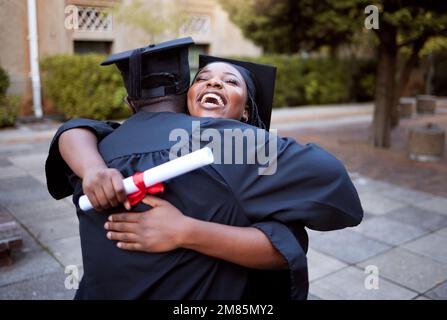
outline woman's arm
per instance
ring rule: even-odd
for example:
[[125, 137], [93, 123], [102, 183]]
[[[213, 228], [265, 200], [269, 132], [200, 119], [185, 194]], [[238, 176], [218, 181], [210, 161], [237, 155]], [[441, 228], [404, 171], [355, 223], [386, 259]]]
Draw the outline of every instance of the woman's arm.
[[213, 257], [218, 258], [246, 267], [260, 269], [283, 269], [287, 268], [287, 261], [272, 244], [265, 234], [257, 228], [251, 227], [241, 227], [231, 226], [189, 218], [189, 225], [181, 246]]
[[263, 232], [253, 227], [239, 227], [198, 220], [184, 215], [176, 208], [168, 202], [153, 196], [148, 196], [142, 201], [154, 208], [142, 213], [127, 213], [111, 215], [104, 227], [109, 231], [106, 236], [112, 240], [118, 240], [118, 245], [121, 249], [150, 252], [165, 252], [180, 248], [190, 249], [206, 255], [221, 259], [246, 267], [260, 269], [284, 269], [288, 267], [287, 261], [275, 248]]
[[126, 196], [122, 181], [123, 177], [118, 170], [108, 168], [101, 156], [98, 150], [97, 145], [98, 141], [96, 136], [90, 130], [81, 128], [69, 129], [60, 135], [59, 142], [59, 150], [62, 157], [75, 174], [83, 180], [83, 190], [90, 200], [94, 208], [98, 211], [115, 207], [126, 200]]

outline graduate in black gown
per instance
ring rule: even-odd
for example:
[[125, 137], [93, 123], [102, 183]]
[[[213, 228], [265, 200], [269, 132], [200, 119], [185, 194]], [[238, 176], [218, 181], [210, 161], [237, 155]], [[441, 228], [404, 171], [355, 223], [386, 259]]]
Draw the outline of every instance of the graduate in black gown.
[[[332, 230], [358, 224], [362, 218], [362, 211], [357, 194], [342, 164], [331, 155], [314, 144], [301, 145], [290, 139], [281, 138], [263, 131], [266, 150], [272, 142], [277, 145], [277, 169], [274, 175], [259, 175], [259, 164], [236, 165], [214, 164], [165, 182], [166, 191], [161, 197], [171, 203], [187, 216], [226, 225], [257, 228], [265, 233], [275, 247], [287, 260], [288, 270], [268, 271], [257, 271], [182, 248], [162, 253], [148, 253], [123, 251], [105, 237], [104, 223], [111, 212], [123, 211], [123, 207], [103, 213], [78, 211], [84, 267], [84, 275], [76, 298], [153, 299], [234, 299], [262, 297], [304, 299], [307, 295], [307, 267], [305, 255], [307, 240], [304, 225], [319, 230]], [[193, 135], [191, 121], [199, 121], [201, 130], [214, 129], [222, 133], [226, 130], [255, 130], [253, 126], [232, 120], [191, 117], [180, 113], [139, 111], [119, 127], [113, 124], [86, 120], [72, 120], [59, 129], [52, 143], [46, 166], [48, 187], [54, 198], [61, 198], [72, 193], [75, 205], [82, 194], [82, 183], [62, 160], [58, 148], [58, 139], [65, 130], [81, 127], [90, 129], [100, 140], [99, 151], [109, 167], [118, 169], [125, 177], [168, 161], [171, 149], [177, 141], [170, 141], [169, 136], [173, 130], [180, 128], [188, 132], [191, 141]], [[170, 74], [181, 74], [187, 66], [184, 43], [153, 47], [126, 54], [116, 61], [123, 73], [129, 94], [132, 98], [151, 97], [185, 93], [190, 79], [169, 76], [156, 69], [170, 58], [168, 71], [174, 64], [176, 71]], [[146, 205], [135, 206], [134, 211], [148, 210]], [[139, 79], [146, 77], [147, 81], [134, 81], [137, 72], [141, 72]], [[144, 64], [146, 58], [158, 62], [154, 65]], [[154, 87], [160, 74], [164, 84]]]

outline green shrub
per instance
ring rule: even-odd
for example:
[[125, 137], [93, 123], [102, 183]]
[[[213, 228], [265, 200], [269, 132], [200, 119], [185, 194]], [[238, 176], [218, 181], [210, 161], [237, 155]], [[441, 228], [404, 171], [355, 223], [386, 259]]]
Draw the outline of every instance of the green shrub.
[[0, 68], [0, 97], [4, 97], [9, 86], [9, 84], [10, 84], [8, 75], [5, 70], [1, 67]]
[[127, 107], [123, 101], [126, 93], [120, 73], [114, 66], [102, 67], [98, 64], [105, 58], [103, 56], [90, 54], [91, 55], [77, 55], [67, 56], [63, 55], [48, 57], [41, 62], [41, 67], [43, 79], [43, 91], [46, 98], [48, 98], [55, 104], [56, 110], [60, 111], [67, 118], [75, 118], [82, 117], [102, 120], [105, 119], [113, 119], [126, 117], [130, 114]]
[[12, 97], [6, 97], [6, 92], [10, 84], [8, 75], [4, 69], [0, 67], [0, 128], [9, 126], [13, 126], [17, 117], [17, 113], [19, 102], [20, 100], [15, 99]]
[[238, 59], [277, 66], [277, 73], [273, 106], [275, 107], [337, 103], [345, 102], [364, 101], [372, 100], [374, 91], [375, 75], [375, 62], [368, 60], [360, 60], [354, 61], [343, 59], [313, 58], [305, 59], [296, 56], [273, 55], [269, 55], [254, 58], [252, 57], [235, 57]]
[[14, 126], [17, 116], [19, 106], [20, 102], [20, 97], [13, 96], [9, 97], [4, 96], [0, 98], [0, 128], [11, 126]]
[[[351, 60], [320, 58], [303, 59], [298, 56], [274, 55], [267, 55], [259, 57], [236, 57], [243, 60], [277, 66], [277, 74], [273, 107], [336, 103], [372, 100], [373, 96], [375, 79], [375, 62], [368, 60]], [[98, 65], [104, 57], [97, 55], [87, 55], [75, 56], [56, 56], [45, 58], [41, 64], [43, 79], [43, 90], [45, 97], [51, 99], [57, 109], [67, 118], [83, 117], [97, 119], [111, 119], [124, 118], [130, 115], [128, 108], [123, 102], [126, 92], [119, 71], [114, 67], [102, 67]]]
[[323, 104], [345, 102], [350, 100], [349, 94], [352, 80], [351, 75], [347, 66], [344, 61], [342, 61], [331, 59], [312, 59], [310, 60], [306, 60], [307, 71], [304, 75], [304, 83], [306, 102], [309, 104]]

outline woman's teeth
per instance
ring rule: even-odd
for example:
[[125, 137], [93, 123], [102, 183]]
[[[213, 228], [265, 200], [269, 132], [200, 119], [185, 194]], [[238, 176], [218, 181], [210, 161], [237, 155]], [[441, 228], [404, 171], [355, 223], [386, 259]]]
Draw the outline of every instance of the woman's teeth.
[[207, 93], [202, 97], [201, 102], [202, 104], [217, 105], [221, 106], [222, 108], [224, 105], [224, 103], [222, 99], [219, 95], [212, 93]]

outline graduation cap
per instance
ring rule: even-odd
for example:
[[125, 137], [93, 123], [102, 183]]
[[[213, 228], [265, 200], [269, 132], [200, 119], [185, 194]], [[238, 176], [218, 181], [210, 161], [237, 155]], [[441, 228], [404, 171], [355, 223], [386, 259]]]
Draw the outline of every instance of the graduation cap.
[[100, 64], [103, 66], [116, 64], [122, 75], [129, 97], [133, 99], [143, 99], [182, 94], [188, 90], [190, 82], [190, 74], [188, 58], [188, 47], [194, 43], [191, 37], [187, 37], [152, 45], [145, 47], [113, 54]]
[[237, 60], [204, 55], [199, 55], [199, 68], [203, 68], [208, 64], [215, 62], [224, 62], [233, 65], [242, 75], [247, 85], [248, 90], [257, 106], [259, 116], [268, 130], [270, 126], [272, 108], [276, 73], [276, 67], [272, 66]]

